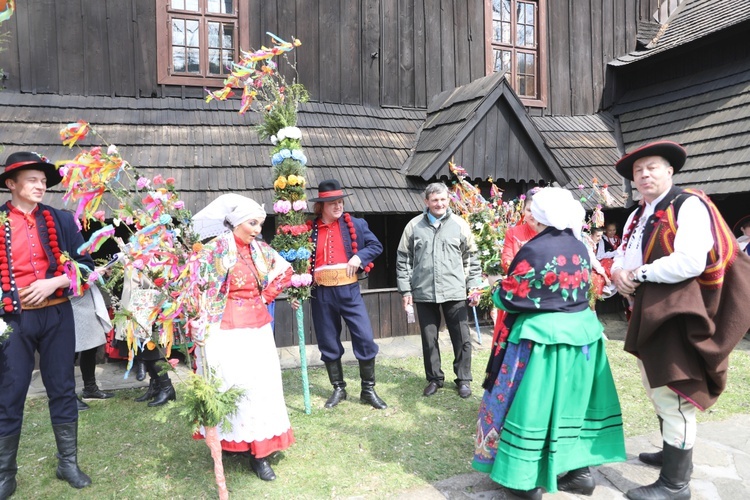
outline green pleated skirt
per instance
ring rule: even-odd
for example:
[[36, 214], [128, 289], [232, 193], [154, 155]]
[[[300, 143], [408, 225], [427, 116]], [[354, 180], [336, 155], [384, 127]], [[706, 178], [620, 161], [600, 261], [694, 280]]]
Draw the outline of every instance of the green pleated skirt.
[[[473, 466], [478, 470], [489, 473], [493, 480], [509, 488], [527, 490], [540, 486], [552, 493], [557, 491], [557, 475], [582, 467], [626, 460], [621, 410], [614, 382], [606, 355], [604, 338], [600, 335], [593, 342], [583, 345], [533, 343], [525, 372], [517, 386], [513, 401], [503, 421], [496, 426], [500, 431], [494, 463], [474, 461]], [[512, 390], [496, 386], [490, 391], [486, 391], [482, 407], [497, 397], [496, 391]], [[519, 340], [517, 335], [511, 335], [510, 341]], [[562, 325], [548, 325], [547, 329]]]

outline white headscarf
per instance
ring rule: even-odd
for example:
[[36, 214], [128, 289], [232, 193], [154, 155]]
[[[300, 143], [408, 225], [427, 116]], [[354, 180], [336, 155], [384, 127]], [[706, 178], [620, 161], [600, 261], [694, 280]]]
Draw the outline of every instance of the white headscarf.
[[547, 226], [555, 227], [557, 230], [572, 229], [574, 234], [579, 237], [584, 222], [585, 214], [585, 210], [579, 201], [574, 198], [571, 192], [565, 189], [557, 187], [547, 187], [540, 190], [534, 195], [531, 210], [533, 216], [538, 222]]
[[194, 231], [203, 239], [219, 235], [231, 229], [225, 225], [225, 221], [233, 228], [250, 219], [266, 219], [266, 212], [262, 205], [247, 197], [232, 193], [220, 196], [192, 217]]

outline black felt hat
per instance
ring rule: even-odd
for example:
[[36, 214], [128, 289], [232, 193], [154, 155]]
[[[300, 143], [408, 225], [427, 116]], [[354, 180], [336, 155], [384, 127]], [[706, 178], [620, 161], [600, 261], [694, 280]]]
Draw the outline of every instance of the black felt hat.
[[617, 172], [626, 179], [633, 180], [633, 166], [634, 162], [641, 158], [652, 156], [659, 156], [665, 158], [673, 168], [674, 172], [678, 172], [685, 163], [687, 156], [686, 150], [680, 145], [672, 141], [656, 141], [640, 147], [623, 156], [615, 165]]
[[4, 170], [0, 177], [0, 187], [6, 188], [5, 181], [15, 172], [32, 169], [44, 172], [46, 176], [46, 184], [48, 188], [57, 185], [62, 181], [62, 177], [59, 172], [56, 166], [43, 156], [33, 152], [18, 152], [10, 155], [7, 159], [4, 166]]
[[310, 202], [326, 202], [335, 201], [351, 195], [348, 194], [344, 194], [338, 180], [332, 179], [320, 181], [318, 188], [318, 198], [312, 198], [307, 200]]

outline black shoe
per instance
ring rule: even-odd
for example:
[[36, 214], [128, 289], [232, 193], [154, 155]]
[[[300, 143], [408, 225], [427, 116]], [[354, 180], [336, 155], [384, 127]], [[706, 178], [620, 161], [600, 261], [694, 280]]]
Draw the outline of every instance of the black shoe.
[[338, 405], [342, 401], [347, 399], [347, 393], [345, 387], [341, 386], [334, 386], [333, 392], [324, 405], [325, 408], [332, 408]]
[[518, 498], [524, 499], [535, 500], [541, 500], [543, 496], [543, 491], [541, 487], [537, 487], [531, 490], [518, 490], [509, 488], [505, 488], [513, 495]]
[[650, 453], [645, 452], [639, 454], [639, 460], [645, 464], [657, 467], [661, 467], [663, 464], [663, 451], [656, 452]]
[[346, 387], [346, 383], [344, 380], [343, 369], [341, 359], [338, 360], [324, 363], [329, 377], [330, 382], [334, 388], [333, 392], [324, 405], [325, 408], [332, 408], [334, 407], [347, 398]]
[[78, 412], [85, 411], [89, 409], [90, 409], [89, 405], [77, 398], [76, 397], [77, 404], [77, 408]]
[[56, 441], [58, 451], [57, 455], [58, 461], [58, 465], [56, 475], [58, 479], [65, 480], [73, 487], [79, 489], [86, 487], [92, 484], [90, 477], [81, 471], [77, 464], [77, 436], [78, 424], [77, 421], [71, 423], [52, 425]]
[[163, 405], [170, 401], [176, 400], [176, 392], [167, 374], [164, 374], [159, 377], [158, 384], [159, 390], [152, 401], [147, 404], [150, 407], [154, 407]]
[[145, 393], [139, 397], [134, 399], [134, 401], [139, 402], [144, 402], [152, 400], [156, 395], [159, 391], [159, 383], [157, 379], [151, 378], [149, 386]]
[[374, 387], [365, 385], [367, 384], [363, 380], [362, 387], [360, 397], [360, 402], [362, 403], [371, 405], [374, 409], [387, 409], [387, 404], [375, 393]]
[[427, 397], [434, 395], [437, 391], [438, 389], [442, 387], [442, 385], [435, 381], [431, 381], [425, 388], [423, 392], [423, 395]]
[[142, 381], [145, 379], [146, 375], [146, 369], [145, 362], [141, 360], [136, 360], [135, 362], [136, 374], [136, 380], [138, 381]]
[[268, 462], [267, 458], [263, 458], [257, 459], [251, 455], [250, 460], [251, 469], [256, 473], [261, 480], [266, 481], [272, 481], [276, 479], [276, 475]]
[[375, 377], [375, 359], [373, 358], [369, 360], [359, 360], [359, 364], [361, 383], [361, 389], [360, 400], [362, 403], [371, 405], [374, 409], [386, 409], [387, 405], [376, 393], [374, 388], [376, 384]]
[[17, 453], [20, 437], [20, 433], [12, 436], [0, 437], [0, 499], [5, 499], [13, 495], [17, 487], [16, 475], [17, 471]]
[[84, 388], [81, 394], [83, 400], [88, 400], [97, 399], [101, 400], [108, 399], [114, 397], [114, 394], [109, 392], [105, 392], [101, 390], [96, 386], [91, 387], [93, 388]]
[[682, 449], [674, 447], [664, 442], [663, 447], [663, 463], [658, 480], [654, 483], [627, 491], [626, 496], [632, 500], [658, 500], [662, 499], [679, 500], [686, 500], [692, 498], [689, 485], [692, 471], [692, 449]]
[[470, 385], [468, 382], [461, 382], [458, 386], [458, 394], [461, 398], [465, 399], [471, 396], [471, 392]]
[[558, 490], [570, 493], [588, 496], [592, 495], [596, 486], [589, 467], [585, 467], [573, 470], [572, 470], [559, 479], [557, 483]]

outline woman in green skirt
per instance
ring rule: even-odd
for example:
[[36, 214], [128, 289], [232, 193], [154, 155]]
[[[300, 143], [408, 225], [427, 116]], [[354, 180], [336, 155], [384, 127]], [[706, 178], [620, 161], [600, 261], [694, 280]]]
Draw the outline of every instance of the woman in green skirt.
[[602, 325], [588, 305], [587, 292], [590, 286], [591, 267], [585, 245], [578, 239], [585, 212], [569, 191], [559, 188], [544, 188], [534, 196], [533, 217], [543, 225], [541, 232], [521, 248], [511, 264], [507, 276], [493, 293], [494, 304], [509, 313], [495, 338], [484, 384], [486, 390], [480, 407], [473, 467], [483, 472], [521, 498], [540, 499], [544, 491], [553, 493], [559, 490], [591, 496], [596, 486], [588, 466], [626, 460], [620, 404], [606, 355]]

